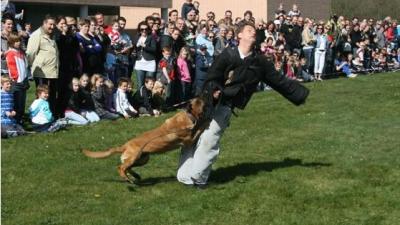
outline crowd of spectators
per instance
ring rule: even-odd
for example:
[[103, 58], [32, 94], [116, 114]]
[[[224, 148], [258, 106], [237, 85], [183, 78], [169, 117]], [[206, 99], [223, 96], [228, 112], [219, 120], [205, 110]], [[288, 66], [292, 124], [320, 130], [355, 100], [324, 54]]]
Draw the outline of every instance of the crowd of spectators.
[[[199, 18], [200, 4], [196, 1], [186, 0], [180, 11], [174, 9], [169, 12], [167, 20], [162, 19], [159, 13], [153, 13], [142, 20], [137, 27], [137, 35], [131, 36], [125, 31], [126, 21], [125, 17], [119, 17], [106, 25], [103, 13], [97, 13], [91, 17], [78, 19], [70, 16], [46, 16], [41, 27], [34, 30], [28, 20], [23, 22], [23, 11], [17, 14], [12, 3], [2, 6], [1, 45], [1, 113], [2, 137], [10, 137], [26, 133], [22, 126], [26, 120], [25, 115], [26, 93], [33, 79], [35, 86], [37, 99], [30, 105], [28, 113], [34, 132], [52, 132], [71, 124], [83, 125], [105, 119], [132, 118], [142, 116], [158, 116], [163, 111], [171, 109], [201, 92], [203, 84], [207, 78], [207, 71], [215, 59], [226, 48], [238, 46], [235, 30], [240, 23], [249, 22], [253, 23], [257, 29], [255, 51], [273, 61], [276, 69], [282, 75], [301, 82], [318, 81], [337, 76], [355, 77], [360, 74], [396, 70], [400, 68], [400, 27], [394, 19], [388, 17], [381, 20], [352, 18], [334, 15], [326, 20], [316, 20], [303, 15], [295, 4], [287, 14], [282, 3], [275, 13], [275, 19], [268, 21], [254, 18], [251, 11], [244, 12], [243, 17], [233, 17], [232, 11], [226, 10], [223, 18], [215, 18], [215, 12], [207, 12], [207, 18]], [[260, 90], [269, 89], [265, 84], [259, 84]]]

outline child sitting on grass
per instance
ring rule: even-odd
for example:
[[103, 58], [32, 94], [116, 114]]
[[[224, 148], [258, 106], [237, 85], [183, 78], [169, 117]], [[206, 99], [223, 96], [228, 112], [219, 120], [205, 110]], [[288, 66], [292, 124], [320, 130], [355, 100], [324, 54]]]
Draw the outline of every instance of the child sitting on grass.
[[126, 92], [127, 92], [129, 80], [125, 78], [120, 78], [119, 82], [118, 83], [118, 88], [115, 94], [114, 95], [114, 99], [116, 112], [122, 114], [126, 119], [128, 118], [135, 117], [139, 114], [138, 113], [130, 103], [129, 103]]
[[38, 132], [54, 132], [59, 130], [67, 126], [68, 122], [64, 117], [55, 121], [49, 107], [49, 103], [47, 100], [49, 96], [49, 90], [47, 85], [42, 84], [37, 86], [36, 95], [37, 99], [33, 101], [29, 109], [29, 111], [33, 127], [34, 130]]
[[95, 74], [94, 74], [91, 81], [92, 87], [92, 98], [94, 103], [95, 109], [95, 111], [101, 119], [105, 119], [114, 120], [118, 119], [120, 117], [119, 115], [109, 111], [107, 108], [106, 103], [106, 98], [107, 96], [104, 84], [104, 79], [101, 75]]
[[154, 109], [153, 105], [152, 92], [154, 85], [154, 79], [150, 78], [146, 78], [145, 80], [145, 84], [136, 92], [134, 96], [135, 108], [138, 108], [139, 114], [139, 115], [150, 116], [159, 116], [161, 111]]
[[26, 134], [26, 133], [22, 126], [18, 124], [16, 120], [15, 121], [16, 112], [14, 109], [14, 98], [12, 93], [11, 92], [11, 79], [7, 77], [1, 77], [1, 137], [4, 138], [13, 137]]
[[67, 118], [71, 124], [80, 125], [85, 125], [91, 122], [96, 122], [100, 120], [99, 116], [93, 111], [91, 110], [85, 109], [85, 104], [86, 98], [83, 92], [80, 88], [79, 85], [79, 81], [77, 78], [73, 78], [71, 84], [67, 107], [65, 111], [65, 118]]

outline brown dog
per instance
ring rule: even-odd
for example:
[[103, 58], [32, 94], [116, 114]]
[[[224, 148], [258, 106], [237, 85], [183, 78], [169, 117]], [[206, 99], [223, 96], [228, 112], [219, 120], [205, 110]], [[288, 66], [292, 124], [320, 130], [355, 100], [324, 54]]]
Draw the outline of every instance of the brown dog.
[[206, 122], [199, 123], [202, 119], [205, 109], [205, 102], [200, 98], [193, 98], [188, 104], [187, 110], [178, 113], [168, 119], [159, 127], [146, 132], [141, 135], [134, 138], [119, 147], [111, 148], [105, 151], [98, 152], [94, 152], [87, 150], [83, 150], [83, 153], [87, 156], [93, 158], [105, 158], [115, 153], [122, 153], [121, 158], [122, 164], [117, 168], [121, 177], [130, 182], [133, 180], [127, 174], [137, 177], [134, 172], [129, 171], [132, 166], [140, 166], [146, 164], [149, 158], [148, 153], [160, 153], [176, 149], [182, 146], [188, 146], [194, 143], [205, 128], [207, 124]]

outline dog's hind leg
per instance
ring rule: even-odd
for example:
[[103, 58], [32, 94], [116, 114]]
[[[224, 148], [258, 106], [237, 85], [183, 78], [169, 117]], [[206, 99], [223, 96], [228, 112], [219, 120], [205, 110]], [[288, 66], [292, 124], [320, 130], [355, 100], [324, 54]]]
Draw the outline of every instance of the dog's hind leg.
[[[125, 152], [121, 155], [121, 159], [122, 163], [118, 168], [119, 173], [122, 178], [131, 183], [133, 183], [133, 179], [128, 176], [132, 174], [133, 173], [129, 173], [129, 169], [132, 167], [135, 162], [140, 156], [140, 152], [133, 152], [135, 153], [129, 152]], [[132, 176], [136, 177], [133, 175], [132, 175]]]

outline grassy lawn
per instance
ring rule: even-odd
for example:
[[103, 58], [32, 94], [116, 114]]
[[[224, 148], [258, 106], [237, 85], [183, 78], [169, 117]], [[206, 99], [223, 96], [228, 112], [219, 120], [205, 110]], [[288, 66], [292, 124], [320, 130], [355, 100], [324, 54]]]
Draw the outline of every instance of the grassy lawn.
[[116, 155], [108, 159], [97, 160], [84, 157], [79, 150], [83, 148], [100, 150], [121, 144], [138, 134], [162, 123], [170, 114], [155, 118], [143, 118], [132, 120], [105, 121], [84, 127], [75, 127], [53, 134], [39, 134], [2, 141], [1, 176], [2, 193], [1, 216], [4, 225], [51, 225], [60, 224], [71, 225], [174, 224], [216, 224], [304, 224], [308, 225], [335, 224], [384, 224], [391, 225], [400, 224], [400, 73], [365, 75], [352, 80], [342, 78], [307, 84], [312, 93], [305, 106], [295, 107], [275, 92], [265, 92], [256, 94], [245, 111], [238, 111], [239, 117], [233, 117], [222, 141], [222, 149], [218, 160], [214, 166], [209, 187], [205, 190], [199, 190], [181, 185], [175, 179], [179, 152], [175, 151], [160, 155], [154, 155], [146, 166], [136, 169], [143, 179], [143, 185], [138, 187], [120, 181], [116, 168], [120, 158]]

